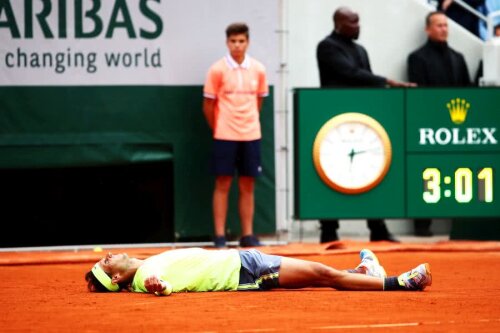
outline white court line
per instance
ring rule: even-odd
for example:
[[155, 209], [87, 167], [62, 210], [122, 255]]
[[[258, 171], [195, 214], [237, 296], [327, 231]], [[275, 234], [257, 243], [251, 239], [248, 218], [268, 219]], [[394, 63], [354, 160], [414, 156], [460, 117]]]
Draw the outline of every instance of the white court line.
[[448, 321], [435, 321], [429, 322], [397, 323], [375, 324], [353, 325], [341, 325], [333, 326], [313, 327], [310, 329], [317, 330], [321, 330], [344, 329], [356, 329], [377, 328], [400, 327], [404, 327], [424, 325], [430, 325], [453, 324], [472, 323], [476, 322], [485, 323], [496, 322], [500, 322], [500, 317], [495, 319], [481, 319], [472, 321], [458, 322], [454, 320]]
[[396, 327], [400, 327], [417, 326], [421, 324], [417, 322], [418, 323], [404, 323], [382, 324], [376, 324], [354, 325], [342, 325], [334, 326], [314, 327], [310, 329], [320, 330], [339, 329], [351, 329], [362, 328], [360, 329], [369, 328], [379, 328]]
[[[399, 323], [372, 324], [356, 325], [345, 325], [327, 326], [319, 327], [303, 328], [306, 330], [319, 330], [352, 329], [368, 329], [379, 328], [402, 327], [411, 327], [423, 325], [433, 325], [452, 324], [475, 323], [479, 322], [484, 323], [500, 322], [500, 317], [495, 319], [481, 319], [470, 321], [460, 321], [460, 322], [452, 320], [448, 321], [433, 321], [421, 322]], [[250, 329], [236, 330], [233, 332], [273, 332], [278, 331], [278, 329], [272, 328], [263, 328], [259, 329]], [[195, 333], [216, 333], [219, 331], [198, 331]], [[283, 331], [280, 328], [279, 331]]]
[[273, 328], [264, 328], [262, 329], [253, 329], [239, 330], [234, 331], [236, 332], [267, 332], [274, 332], [277, 330]]
[[[149, 248], [163, 248], [161, 247], [173, 248], [196, 247], [213, 246], [213, 242], [174, 242], [172, 243], [143, 243], [121, 244], [103, 244], [81, 245], [46, 246], [28, 247], [20, 247], [0, 248], [0, 252], [23, 252], [38, 251], [42, 252], [47, 251], [69, 251], [78, 252], [84, 250], [92, 250], [98, 246], [104, 249]], [[281, 245], [287, 245], [287, 241], [273, 240], [261, 240], [261, 243], [266, 246]], [[227, 246], [239, 246], [239, 241], [228, 241]]]

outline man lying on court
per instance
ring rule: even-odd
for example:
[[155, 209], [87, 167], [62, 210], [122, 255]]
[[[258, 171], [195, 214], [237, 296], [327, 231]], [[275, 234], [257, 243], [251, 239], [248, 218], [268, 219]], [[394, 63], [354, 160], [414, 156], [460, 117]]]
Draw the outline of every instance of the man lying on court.
[[361, 262], [355, 269], [341, 271], [317, 262], [265, 254], [254, 249], [248, 250], [227, 249], [223, 250], [208, 250], [200, 248], [186, 248], [166, 251], [143, 260], [129, 257], [126, 253], [118, 254], [109, 253], [94, 266], [85, 276], [89, 290], [95, 292], [118, 291], [124, 289], [134, 292], [152, 293], [168, 295], [172, 292], [186, 292], [264, 290], [279, 288], [329, 287], [341, 290], [371, 291], [382, 290], [422, 290], [433, 283], [429, 263], [421, 264], [415, 268], [398, 276], [387, 277], [385, 270], [379, 263], [378, 259], [372, 251], [365, 249], [360, 252]]

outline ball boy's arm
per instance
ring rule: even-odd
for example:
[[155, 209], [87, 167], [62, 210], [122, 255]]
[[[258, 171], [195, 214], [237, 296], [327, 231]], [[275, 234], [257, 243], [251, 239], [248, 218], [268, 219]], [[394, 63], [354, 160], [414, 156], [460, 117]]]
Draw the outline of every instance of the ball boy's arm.
[[205, 97], [203, 103], [203, 111], [207, 122], [211, 130], [212, 129], [213, 131], [214, 125], [214, 112], [216, 99], [208, 98]]
[[258, 97], [257, 100], [257, 104], [258, 110], [259, 112], [263, 109], [262, 108], [264, 97]]

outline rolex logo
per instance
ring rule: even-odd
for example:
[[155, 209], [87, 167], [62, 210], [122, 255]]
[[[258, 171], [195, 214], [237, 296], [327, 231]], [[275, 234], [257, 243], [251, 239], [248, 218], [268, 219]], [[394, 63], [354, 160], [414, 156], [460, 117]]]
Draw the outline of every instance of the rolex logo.
[[470, 105], [465, 99], [455, 98], [457, 99], [452, 99], [447, 105], [448, 110], [449, 110], [451, 121], [456, 124], [461, 124], [465, 121], [467, 116], [467, 112], [470, 107]]
[[[438, 128], [424, 127], [419, 128], [419, 145], [439, 145], [443, 146], [448, 145], [498, 145], [500, 140], [497, 137], [497, 127], [479, 127], [442, 127]], [[464, 98], [454, 98], [447, 103], [446, 105], [449, 111], [450, 117], [453, 123], [458, 125], [462, 124], [466, 121], [467, 115], [470, 105]]]

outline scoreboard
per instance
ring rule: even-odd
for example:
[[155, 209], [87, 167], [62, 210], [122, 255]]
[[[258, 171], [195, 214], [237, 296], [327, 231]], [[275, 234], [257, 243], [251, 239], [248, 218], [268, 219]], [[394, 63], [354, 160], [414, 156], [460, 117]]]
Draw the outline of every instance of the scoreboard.
[[365, 218], [443, 218], [466, 217], [500, 217], [500, 183], [498, 173], [500, 169], [500, 88], [476, 88], [344, 89], [313, 89], [303, 88], [294, 90], [294, 210], [296, 219]]

